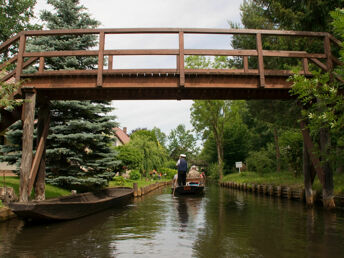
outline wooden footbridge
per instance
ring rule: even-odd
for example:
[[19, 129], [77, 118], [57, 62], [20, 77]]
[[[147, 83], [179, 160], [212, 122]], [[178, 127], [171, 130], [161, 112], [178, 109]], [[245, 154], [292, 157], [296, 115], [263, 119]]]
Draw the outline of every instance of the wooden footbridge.
[[[139, 29], [90, 29], [35, 31], [24, 31], [0, 45], [0, 53], [8, 53], [10, 49], [16, 49], [16, 53], [5, 60], [1, 60], [0, 69], [12, 67], [0, 81], [7, 81], [15, 78], [16, 82], [23, 81], [22, 86], [17, 94], [28, 100], [23, 106], [11, 112], [1, 109], [0, 132], [21, 117], [23, 121], [24, 132], [23, 139], [23, 150], [21, 168], [21, 201], [26, 201], [36, 179], [36, 192], [40, 192], [40, 182], [44, 185], [44, 175], [45, 167], [44, 160], [45, 140], [48, 134], [49, 112], [47, 100], [127, 100], [164, 99], [290, 99], [289, 91], [291, 83], [286, 80], [293, 73], [289, 70], [265, 69], [264, 60], [271, 58], [289, 58], [297, 59], [303, 66], [302, 73], [310, 77], [309, 66], [309, 61], [325, 71], [329, 71], [340, 62], [332, 53], [331, 46], [339, 47], [341, 43], [328, 33], [322, 32], [299, 32], [295, 31], [216, 29], [143, 28]], [[106, 36], [113, 34], [174, 34], [178, 36], [179, 42], [179, 47], [175, 49], [105, 49]], [[62, 36], [69, 35], [81, 36], [87, 34], [99, 35], [99, 46], [97, 50], [82, 50], [31, 52], [27, 50], [27, 41], [36, 37]], [[218, 35], [244, 35], [252, 38], [256, 43], [256, 49], [188, 49], [184, 47], [184, 37], [189, 34]], [[176, 67], [172, 69], [114, 69], [113, 65], [117, 56], [152, 56], [176, 56]], [[323, 42], [323, 51], [319, 53], [311, 53], [304, 51], [278, 50], [265, 50], [262, 43], [264, 37], [286, 37], [291, 41], [304, 38]], [[185, 69], [185, 57], [193, 55], [204, 56], [224, 56], [242, 58], [242, 67], [234, 69]], [[95, 69], [85, 70], [49, 70], [46, 64], [46, 59], [58, 57], [90, 57], [98, 57], [98, 64]], [[38, 130], [39, 134], [36, 154], [33, 159], [32, 141], [34, 118], [34, 110], [36, 103], [40, 106]], [[251, 58], [256, 59], [256, 67], [250, 67], [249, 62]], [[35, 72], [27, 73], [28, 66]]]

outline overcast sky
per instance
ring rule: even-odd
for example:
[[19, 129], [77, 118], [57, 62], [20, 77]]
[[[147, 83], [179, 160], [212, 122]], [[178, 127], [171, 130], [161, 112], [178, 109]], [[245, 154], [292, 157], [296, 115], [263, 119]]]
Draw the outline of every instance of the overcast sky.
[[[119, 0], [81, 0], [80, 2], [87, 8], [92, 17], [101, 22], [101, 27], [108, 28], [166, 27], [203, 28], [229, 28], [227, 21], [240, 22], [240, 14], [239, 7], [243, 0]], [[179, 124], [184, 123], [188, 129], [192, 129], [190, 122], [190, 108], [193, 101], [159, 101], [113, 101], [113, 105], [116, 109], [114, 112], [121, 127], [127, 127], [129, 132], [137, 127], [150, 129], [156, 126], [167, 134]], [[178, 48], [178, 38], [172, 35], [160, 36], [138, 35], [136, 36], [113, 36], [106, 39], [106, 49], [131, 48]], [[175, 68], [175, 57], [159, 57], [153, 56], [149, 58], [137, 57], [123, 57], [116, 59], [114, 68]], [[185, 37], [185, 48], [216, 48], [220, 49], [229, 48], [229, 38], [222, 36], [204, 37], [195, 35], [190, 37]], [[36, 16], [43, 9], [52, 9], [46, 4], [46, 0], [37, 0]]]

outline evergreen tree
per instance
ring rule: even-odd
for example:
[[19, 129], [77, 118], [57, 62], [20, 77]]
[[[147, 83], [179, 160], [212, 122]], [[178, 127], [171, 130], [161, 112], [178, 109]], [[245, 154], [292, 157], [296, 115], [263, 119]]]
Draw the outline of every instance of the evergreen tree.
[[[50, 133], [47, 139], [47, 182], [67, 188], [87, 190], [105, 185], [110, 178], [114, 175], [113, 170], [120, 163], [116, 159], [115, 152], [110, 148], [111, 142], [112, 130], [117, 124], [112, 120], [116, 117], [106, 116], [112, 109], [109, 102], [91, 101], [53, 101], [50, 106], [51, 112]], [[48, 0], [47, 2], [53, 7], [54, 11], [43, 11], [40, 16], [46, 29], [69, 29], [96, 28], [100, 23], [91, 18], [84, 6], [80, 5], [79, 0]], [[33, 51], [86, 50], [97, 45], [97, 38], [93, 35], [64, 35], [62, 36], [36, 37], [28, 43], [28, 50]], [[54, 70], [67, 69], [93, 69], [97, 63], [97, 57], [59, 57], [59, 58], [46, 58], [46, 69]], [[18, 149], [21, 145], [20, 136], [20, 131], [16, 129], [8, 133], [8, 138], [14, 145], [6, 147], [4, 151], [8, 152], [17, 149], [12, 155], [7, 155], [6, 160], [10, 161], [19, 154]], [[21, 123], [16, 123], [17, 128]]]

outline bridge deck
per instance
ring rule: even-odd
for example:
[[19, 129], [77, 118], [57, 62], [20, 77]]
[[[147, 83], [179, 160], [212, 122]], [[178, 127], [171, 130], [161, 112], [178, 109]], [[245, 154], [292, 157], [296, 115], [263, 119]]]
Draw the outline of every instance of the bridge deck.
[[113, 71], [104, 70], [103, 75], [103, 82], [101, 87], [97, 86], [97, 70], [87, 71], [67, 71], [64, 73], [60, 71], [45, 72], [40, 74], [27, 75], [23, 75], [22, 78], [27, 80], [23, 87], [34, 87], [39, 93], [44, 95], [50, 99], [58, 100], [65, 99], [89, 99], [94, 100], [157, 99], [251, 99], [283, 99], [290, 98], [288, 93], [291, 84], [285, 80], [291, 73], [287, 71], [266, 71], [265, 82], [265, 88], [260, 88], [259, 82], [258, 70], [250, 70], [246, 72], [242, 70], [185, 70], [185, 81], [183, 86], [180, 86], [180, 75], [175, 69], [153, 70], [146, 69], [133, 71], [125, 70], [119, 70]]
[[[267, 58], [277, 58], [281, 63], [285, 58], [295, 59], [303, 65], [302, 73], [311, 77], [308, 67], [311, 62], [325, 71], [333, 70], [334, 65], [342, 63], [331, 53], [331, 44], [340, 45], [342, 44], [327, 32], [282, 31], [276, 30], [201, 29], [178, 28], [140, 28], [136, 29], [86, 29], [39, 31], [24, 31], [0, 45], [0, 53], [5, 52], [10, 48], [17, 49], [17, 54], [0, 62], [0, 70], [10, 64], [13, 68], [0, 81], [6, 81], [14, 77], [18, 81], [24, 79], [23, 88], [34, 88], [38, 94], [49, 99], [100, 99], [108, 100], [125, 99], [283, 99], [290, 98], [288, 92], [291, 85], [286, 79], [293, 73], [287, 70], [267, 70], [264, 63]], [[105, 45], [107, 35], [124, 34], [130, 35], [137, 34], [175, 34], [178, 38], [178, 48], [174, 49], [107, 49]], [[79, 50], [31, 52], [26, 50], [26, 40], [37, 37], [48, 37], [81, 35], [90, 34], [96, 35], [99, 39], [98, 50]], [[256, 49], [191, 49], [185, 48], [184, 37], [191, 34], [216, 35], [240, 35], [251, 36], [256, 42]], [[176, 56], [176, 64], [175, 69], [135, 69], [119, 70], [112, 67], [118, 56], [152, 56], [150, 55], [167, 56]], [[242, 62], [242, 69], [188, 69], [184, 68], [185, 56], [223, 56], [241, 58]], [[303, 51], [264, 49], [264, 40], [269, 37], [290, 37], [290, 40], [303, 38], [309, 40], [310, 44], [318, 40], [323, 41], [324, 48], [322, 53], [310, 53]], [[73, 57], [82, 62], [82, 57], [92, 57], [99, 61], [94, 70], [59, 70], [51, 71], [49, 65], [49, 58], [60, 58]], [[37, 71], [32, 74], [25, 74], [27, 67]], [[256, 62], [249, 62], [252, 57]]]

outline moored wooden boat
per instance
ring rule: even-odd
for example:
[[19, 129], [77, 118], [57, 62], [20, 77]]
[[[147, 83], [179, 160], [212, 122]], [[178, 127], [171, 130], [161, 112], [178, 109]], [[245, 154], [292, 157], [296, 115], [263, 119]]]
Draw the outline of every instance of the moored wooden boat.
[[115, 207], [128, 201], [133, 195], [133, 189], [125, 187], [117, 187], [115, 188], [109, 188], [94, 192], [83, 193], [40, 201], [34, 201], [26, 203], [15, 202], [10, 204], [9, 206], [18, 217], [28, 220], [68, 220], [83, 217], [95, 213], [108, 208]]

